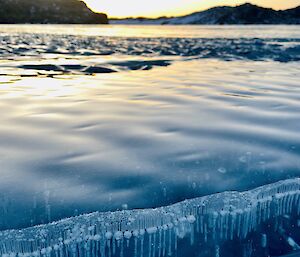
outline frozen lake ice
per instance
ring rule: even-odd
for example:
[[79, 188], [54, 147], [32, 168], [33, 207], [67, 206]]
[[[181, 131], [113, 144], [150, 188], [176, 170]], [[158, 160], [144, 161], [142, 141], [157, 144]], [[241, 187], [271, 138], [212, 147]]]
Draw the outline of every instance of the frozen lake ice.
[[[84, 217], [84, 231], [88, 223], [94, 223], [88, 214], [98, 212], [104, 223], [107, 212], [113, 213], [106, 218], [119, 224], [121, 217], [114, 211], [140, 209], [148, 213], [149, 208], [169, 206], [187, 199], [194, 203], [198, 197], [205, 197], [229, 191], [243, 192], [278, 181], [296, 181], [300, 174], [300, 92], [299, 81], [300, 39], [299, 26], [184, 26], [144, 26], [125, 27], [121, 26], [7, 26], [0, 27], [0, 103], [1, 107], [0, 148], [1, 177], [0, 184], [0, 230], [0, 250], [2, 254], [22, 253], [48, 255], [48, 250], [55, 256], [59, 239], [54, 237], [43, 243], [29, 246], [8, 243], [3, 239], [14, 237], [14, 229], [29, 228], [30, 236], [26, 239], [22, 231], [19, 239], [30, 241], [32, 235], [45, 230], [31, 228], [36, 225], [46, 224], [46, 231], [52, 222], [71, 217], [71, 224]], [[203, 246], [203, 252], [190, 247], [190, 236], [178, 242], [177, 256], [181, 257], [190, 248], [198, 256], [229, 256], [233, 253], [226, 249], [236, 243], [247, 257], [260, 257], [267, 244], [272, 257], [293, 251], [289, 236], [300, 244], [298, 214], [299, 181], [297, 190], [284, 189], [284, 196], [274, 189], [268, 196], [263, 210], [270, 208], [268, 219], [254, 218], [256, 233], [248, 235], [254, 244], [245, 246], [237, 237], [229, 238], [227, 245], [220, 246], [210, 237], [204, 245], [205, 238], [196, 233], [194, 240]], [[182, 234], [176, 227], [172, 230], [176, 236], [191, 234], [190, 223], [194, 230], [202, 217], [179, 203], [183, 227]], [[146, 246], [158, 241], [160, 231], [170, 231], [156, 224], [140, 226], [150, 235], [145, 242], [145, 256], [157, 256], [160, 252]], [[122, 230], [117, 226], [112, 229], [114, 237], [130, 235], [129, 256], [134, 252], [134, 229]], [[93, 242], [104, 242], [97, 239], [107, 229], [102, 226], [99, 232], [93, 230]], [[225, 201], [233, 201], [235, 193], [226, 193]], [[276, 240], [286, 241], [288, 245], [276, 248]], [[274, 207], [275, 199], [283, 199], [282, 207]], [[211, 229], [211, 216], [205, 216], [206, 226]], [[220, 214], [222, 210], [214, 206], [212, 213]], [[273, 233], [280, 228], [282, 234], [275, 238]], [[260, 206], [255, 202], [255, 212], [261, 212]], [[243, 207], [239, 213], [247, 213], [248, 209]], [[121, 254], [120, 245], [115, 254]], [[99, 249], [93, 255], [102, 255]], [[266, 229], [268, 223], [274, 230]], [[172, 243], [172, 255], [176, 248]], [[76, 252], [80, 256], [88, 253]], [[136, 220], [143, 220], [140, 215]]]

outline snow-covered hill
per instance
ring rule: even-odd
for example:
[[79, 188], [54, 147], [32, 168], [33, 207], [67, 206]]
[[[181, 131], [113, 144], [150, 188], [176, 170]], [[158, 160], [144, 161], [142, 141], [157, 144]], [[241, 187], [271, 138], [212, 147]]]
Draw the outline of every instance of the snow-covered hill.
[[162, 17], [157, 19], [137, 18], [131, 18], [119, 20], [111, 20], [110, 23], [115, 24], [300, 24], [300, 6], [296, 8], [283, 11], [276, 11], [272, 9], [265, 8], [250, 4], [249, 3], [234, 7], [222, 6], [224, 7], [217, 7], [206, 10], [207, 11], [197, 12], [189, 15], [178, 17]]

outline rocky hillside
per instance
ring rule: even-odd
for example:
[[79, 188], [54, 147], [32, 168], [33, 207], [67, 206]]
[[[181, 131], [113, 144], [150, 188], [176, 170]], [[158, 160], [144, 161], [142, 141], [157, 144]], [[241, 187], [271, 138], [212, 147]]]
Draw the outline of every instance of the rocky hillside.
[[140, 18], [136, 19], [115, 20], [110, 23], [145, 24], [300, 24], [300, 6], [296, 8], [283, 11], [276, 11], [272, 9], [260, 7], [255, 5], [249, 4], [244, 4], [239, 6], [233, 7], [225, 6], [212, 8], [208, 10], [191, 14], [186, 16], [166, 18], [166, 17], [155, 19]]
[[77, 0], [0, 0], [0, 23], [4, 24], [15, 23], [41, 23], [64, 24], [104, 24], [108, 23], [108, 19], [106, 14], [96, 13], [89, 9], [84, 2]]

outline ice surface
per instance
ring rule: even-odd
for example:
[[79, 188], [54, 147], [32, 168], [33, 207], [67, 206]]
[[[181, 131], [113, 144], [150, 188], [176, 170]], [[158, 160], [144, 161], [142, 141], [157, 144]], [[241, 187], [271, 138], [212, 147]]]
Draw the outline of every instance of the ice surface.
[[[263, 224], [273, 224], [274, 228], [284, 235], [284, 230], [281, 220], [285, 218], [289, 220], [289, 215], [300, 216], [300, 178], [295, 178], [260, 187], [256, 189], [242, 193], [236, 192], [226, 192], [184, 201], [176, 204], [155, 209], [147, 209], [100, 213], [98, 212], [71, 218], [48, 224], [20, 230], [10, 230], [0, 232], [0, 253], [4, 256], [104, 256], [159, 256], [172, 255], [181, 250], [179, 243], [187, 237], [192, 245], [197, 242], [199, 252], [209, 245], [215, 248], [215, 256], [222, 256], [222, 247], [226, 241], [244, 242], [242, 248], [243, 256], [251, 256], [251, 246], [254, 237], [252, 233], [261, 233]], [[266, 249], [268, 242], [267, 234], [261, 234], [261, 248]], [[289, 235], [286, 240], [297, 249], [297, 244]], [[274, 223], [268, 223], [271, 219]], [[251, 238], [247, 237], [251, 234]]]
[[8, 34], [2, 33], [0, 37], [1, 46], [0, 53], [2, 57], [17, 56], [29, 56], [51, 54], [66, 54], [74, 56], [79, 55], [83, 56], [104, 55], [120, 54], [138, 56], [176, 56], [206, 58], [215, 58], [225, 60], [234, 60], [238, 59], [249, 60], [274, 60], [284, 62], [300, 60], [300, 38], [200, 38], [134, 38], [102, 37], [67, 35], [37, 34], [29, 34], [25, 33], [15, 34]]
[[[298, 27], [233, 27], [229, 26], [204, 28], [190, 27], [184, 32], [183, 27], [137, 28], [148, 32], [134, 37], [129, 33], [122, 37], [102, 36], [100, 27], [84, 27], [71, 31], [69, 26], [34, 27], [18, 26], [18, 33], [13, 26], [0, 31], [1, 108], [0, 157], [1, 166], [0, 219], [0, 254], [14, 256], [125, 256], [230, 257], [246, 257], [277, 256], [298, 249], [300, 240], [299, 201], [299, 179], [289, 180], [244, 193], [228, 192], [190, 200], [169, 206], [184, 199], [232, 190], [242, 191], [264, 184], [299, 176], [299, 152], [300, 146], [299, 127], [299, 79], [300, 41]], [[129, 208], [142, 210], [103, 212]], [[134, 70], [149, 70], [155, 67], [161, 67], [151, 71], [130, 72]], [[72, 215], [76, 217], [49, 224]], [[149, 210], [148, 207], [167, 206]], [[98, 73], [112, 73], [89, 76]]]
[[[0, 63], [1, 75], [4, 76], [14, 75], [17, 68], [21, 70], [20, 74], [27, 77], [29, 71], [31, 76], [46, 75], [50, 77], [54, 75], [86, 75], [90, 75], [102, 73], [112, 73], [120, 71], [141, 70], [150, 70], [155, 67], [162, 67], [167, 66], [176, 61], [185, 61], [199, 59], [218, 59], [224, 61], [232, 61], [237, 60], [291, 62], [300, 60], [300, 38], [294, 38], [179, 38], [134, 38], [102, 37], [67, 35], [39, 34], [18, 33], [14, 34], [8, 34], [2, 33], [0, 37], [1, 46], [0, 51], [1, 58], [6, 61]], [[7, 62], [8, 59], [15, 62]]]

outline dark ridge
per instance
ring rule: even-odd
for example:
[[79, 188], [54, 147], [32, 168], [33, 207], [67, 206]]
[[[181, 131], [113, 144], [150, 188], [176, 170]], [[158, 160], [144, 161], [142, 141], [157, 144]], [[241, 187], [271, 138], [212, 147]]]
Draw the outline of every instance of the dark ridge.
[[[28, 64], [17, 66], [20, 69], [36, 71], [38, 72], [34, 75], [29, 75], [32, 76], [44, 75], [51, 76], [56, 75], [71, 74], [69, 75], [76, 74], [85, 74], [90, 75], [104, 73], [114, 73], [123, 70], [150, 70], [155, 67], [163, 67], [168, 66], [172, 63], [167, 60], [148, 60], [144, 61], [134, 61], [120, 62], [116, 62], [106, 63], [110, 67], [105, 67], [105, 64], [102, 66], [97, 65], [87, 66], [75, 64], [65, 64], [61, 65], [49, 64]], [[55, 74], [49, 74], [49, 72], [55, 72]]]
[[84, 71], [85, 73], [90, 74], [105, 73], [113, 73], [118, 71], [109, 68], [98, 66], [91, 66], [87, 68]]
[[5, 24], [17, 24], [21, 23], [42, 24], [108, 24], [108, 19], [106, 14], [99, 13], [95, 13], [90, 9], [87, 6], [83, 1], [75, 0], [0, 0], [0, 23]]

